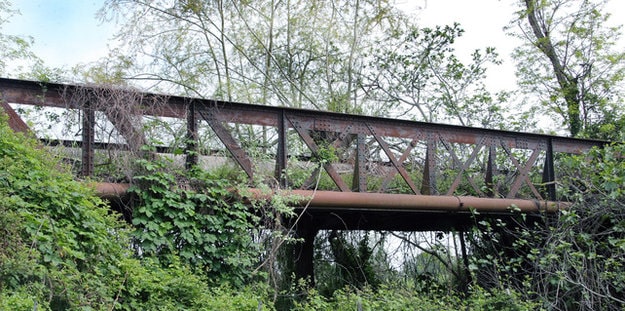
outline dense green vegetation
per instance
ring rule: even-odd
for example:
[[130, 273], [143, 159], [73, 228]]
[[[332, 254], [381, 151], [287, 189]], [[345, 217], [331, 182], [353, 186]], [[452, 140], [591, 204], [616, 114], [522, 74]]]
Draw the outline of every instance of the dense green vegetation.
[[0, 121], [0, 221], [2, 233], [0, 239], [0, 310], [177, 310], [252, 309], [270, 297], [257, 290], [236, 291], [226, 286], [211, 288], [205, 274], [196, 273], [180, 259], [179, 253], [169, 255], [165, 265], [158, 256], [135, 256], [132, 247], [132, 229], [123, 222], [84, 184], [77, 182], [65, 166], [44, 149], [38, 146], [36, 140], [11, 132], [3, 115]]
[[189, 170], [168, 170], [164, 168], [173, 164], [163, 160], [159, 161], [137, 160], [144, 173], [134, 177], [136, 184], [130, 191], [137, 195], [137, 208], [133, 209], [132, 222], [135, 228], [133, 233], [136, 243], [137, 255], [146, 258], [157, 258], [164, 266], [179, 257], [191, 267], [207, 277], [211, 284], [230, 283], [241, 287], [247, 280], [255, 260], [260, 254], [259, 245], [253, 243], [250, 232], [259, 221], [259, 217], [248, 212], [248, 207], [227, 188], [231, 185], [229, 181], [196, 168]]

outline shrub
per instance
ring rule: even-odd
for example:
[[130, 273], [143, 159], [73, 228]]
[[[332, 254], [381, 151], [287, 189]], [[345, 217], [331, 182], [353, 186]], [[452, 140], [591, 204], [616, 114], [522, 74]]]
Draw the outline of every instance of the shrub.
[[75, 181], [72, 176], [59, 162], [38, 146], [35, 140], [12, 132], [6, 123], [6, 119], [0, 116], [0, 310], [212, 310], [211, 305], [235, 300], [246, 310], [248, 305], [256, 307], [264, 294], [248, 290], [242, 295], [221, 293], [217, 290], [211, 290], [203, 276], [194, 274], [176, 255], [170, 255], [167, 267], [163, 267], [152, 258], [146, 257], [140, 260], [134, 257], [131, 248], [130, 229], [85, 185]]
[[421, 292], [412, 287], [387, 285], [375, 291], [367, 289], [361, 291], [343, 290], [337, 290], [331, 298], [327, 298], [312, 290], [305, 301], [296, 304], [294, 310], [326, 310], [330, 311], [365, 310], [380, 310], [384, 311], [405, 310], [425, 311], [434, 310], [507, 310], [512, 311], [537, 310], [538, 306], [535, 302], [523, 301], [520, 296], [512, 291], [500, 291], [490, 292], [477, 288], [464, 297], [459, 295], [438, 293], [434, 292], [428, 293]]

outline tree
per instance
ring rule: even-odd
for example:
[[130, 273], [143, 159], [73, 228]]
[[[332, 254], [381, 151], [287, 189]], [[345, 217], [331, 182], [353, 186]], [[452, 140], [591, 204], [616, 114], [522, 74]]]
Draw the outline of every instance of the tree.
[[618, 108], [623, 102], [622, 90], [625, 77], [625, 52], [615, 50], [615, 44], [621, 36], [620, 27], [608, 27], [609, 14], [603, 14], [603, 9], [606, 1], [582, 0], [524, 0], [519, 2], [521, 8], [508, 29], [514, 35], [524, 40], [525, 44], [515, 49], [514, 57], [517, 61], [517, 74], [521, 88], [527, 94], [539, 99], [546, 110], [561, 117], [571, 136], [586, 136], [614, 138], [614, 123], [622, 123], [623, 112]]
[[427, 122], [443, 122], [454, 123], [466, 126], [501, 127], [505, 112], [501, 103], [507, 100], [508, 95], [505, 91], [493, 95], [485, 88], [484, 81], [488, 65], [497, 65], [501, 63], [494, 48], [473, 51], [470, 63], [465, 64], [456, 56], [453, 44], [465, 32], [458, 23], [450, 26], [439, 26], [432, 28], [420, 28], [413, 25], [392, 29], [385, 42], [379, 42], [367, 70], [374, 73], [363, 77], [363, 87], [372, 100], [386, 103], [391, 113], [408, 116], [414, 119]]
[[163, 1], [131, 1], [109, 0], [102, 16], [121, 15], [126, 22], [117, 35], [128, 43], [122, 52], [132, 56], [134, 67], [126, 77], [131, 79], [151, 82], [167, 90], [198, 96], [245, 102], [319, 109], [346, 112], [363, 112], [365, 105], [359, 105], [358, 78], [362, 73], [363, 55], [381, 32], [376, 29], [389, 28], [403, 20], [403, 15], [388, 2], [379, 0], [339, 1], [264, 0], [259, 2], [227, 1], [206, 2], [193, 0], [175, 2]]

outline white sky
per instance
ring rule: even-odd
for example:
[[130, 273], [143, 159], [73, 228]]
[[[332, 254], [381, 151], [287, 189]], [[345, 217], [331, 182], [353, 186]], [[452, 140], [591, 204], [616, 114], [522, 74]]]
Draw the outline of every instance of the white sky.
[[[105, 0], [10, 0], [21, 13], [5, 26], [4, 31], [9, 34], [31, 36], [35, 39], [34, 52], [45, 61], [46, 65], [54, 67], [71, 67], [76, 64], [91, 62], [107, 55], [108, 45], [115, 46], [111, 39], [115, 27], [110, 24], [101, 24], [96, 17], [96, 12], [103, 4]], [[509, 56], [516, 43], [515, 39], [506, 36], [502, 29], [509, 21], [514, 11], [512, 5], [514, 0], [481, 0], [477, 1], [459, 0], [397, 0], [401, 5], [418, 14], [419, 24], [425, 26], [446, 25], [458, 21], [465, 30], [464, 36], [457, 41], [456, 50], [460, 57], [468, 57], [474, 49], [492, 46], [496, 48], [504, 62], [500, 67], [489, 69], [487, 82], [492, 91], [515, 87], [514, 65]], [[612, 0], [607, 11], [613, 14], [612, 20], [620, 23], [625, 20], [625, 0]]]
[[504, 62], [496, 68], [490, 68], [487, 74], [487, 84], [495, 91], [503, 89], [511, 89], [515, 87], [515, 68], [509, 56], [516, 43], [515, 39], [506, 35], [503, 29], [512, 18], [515, 11], [512, 5], [515, 1], [489, 0], [470, 1], [456, 0], [419, 0], [422, 10], [418, 15], [420, 19], [420, 25], [432, 27], [438, 25], [452, 24], [457, 21], [466, 32], [456, 42], [456, 51], [461, 59], [469, 61], [469, 56], [475, 50], [494, 46]]

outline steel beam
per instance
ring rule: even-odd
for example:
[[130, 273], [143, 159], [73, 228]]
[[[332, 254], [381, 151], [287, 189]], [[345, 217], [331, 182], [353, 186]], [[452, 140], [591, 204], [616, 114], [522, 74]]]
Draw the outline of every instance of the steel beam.
[[10, 127], [14, 132], [31, 133], [31, 131], [29, 127], [14, 110], [8, 103], [0, 98], [0, 104], [4, 112], [8, 117], [8, 123]]
[[232, 155], [235, 160], [246, 173], [250, 180], [253, 180], [254, 172], [252, 162], [246, 152], [241, 147], [231, 134], [229, 130], [221, 123], [219, 119], [214, 116], [213, 112], [210, 109], [206, 114], [201, 111], [199, 112], [203, 119], [207, 122], [214, 132], [219, 138], [226, 148]]
[[[281, 107], [265, 106], [149, 93], [140, 93], [142, 100], [146, 105], [143, 112], [147, 115], [180, 118], [186, 117], [186, 103], [193, 100], [209, 108], [218, 119], [234, 123], [253, 124], [277, 127], [280, 113], [286, 113], [290, 116], [315, 120], [311, 125], [314, 130], [340, 132], [349, 127], [349, 134], [363, 134], [367, 135], [369, 131], [365, 124], [374, 128], [377, 134], [382, 137], [414, 138], [417, 131], [422, 136], [435, 135], [446, 142], [468, 144], [477, 144], [480, 140], [497, 141], [510, 148], [532, 149], [547, 145], [548, 139], [552, 139], [553, 151], [578, 154], [588, 151], [591, 147], [600, 147], [609, 142], [604, 141], [561, 137], [549, 135], [496, 130], [383, 118]], [[72, 93], [102, 89], [88, 86], [48, 83], [0, 78], [0, 91], [5, 102], [43, 106], [67, 108], [80, 108], [80, 104], [72, 101]]]
[[81, 175], [84, 177], [91, 177], [94, 172], [94, 161], [95, 127], [95, 113], [93, 109], [91, 109], [89, 103], [85, 103], [85, 104], [82, 110], [82, 146], [81, 144], [82, 151], [82, 164]]
[[556, 190], [555, 169], [554, 164], [553, 143], [552, 145], [553, 139], [549, 139], [548, 144], [546, 149], [545, 160], [543, 168], [543, 180], [542, 178], [544, 197], [550, 200], [556, 200]]
[[195, 102], [190, 102], [187, 106], [187, 120], [186, 125], [187, 129], [186, 134], [185, 155], [186, 153], [185, 166], [188, 169], [198, 164], [198, 134], [196, 113]]

